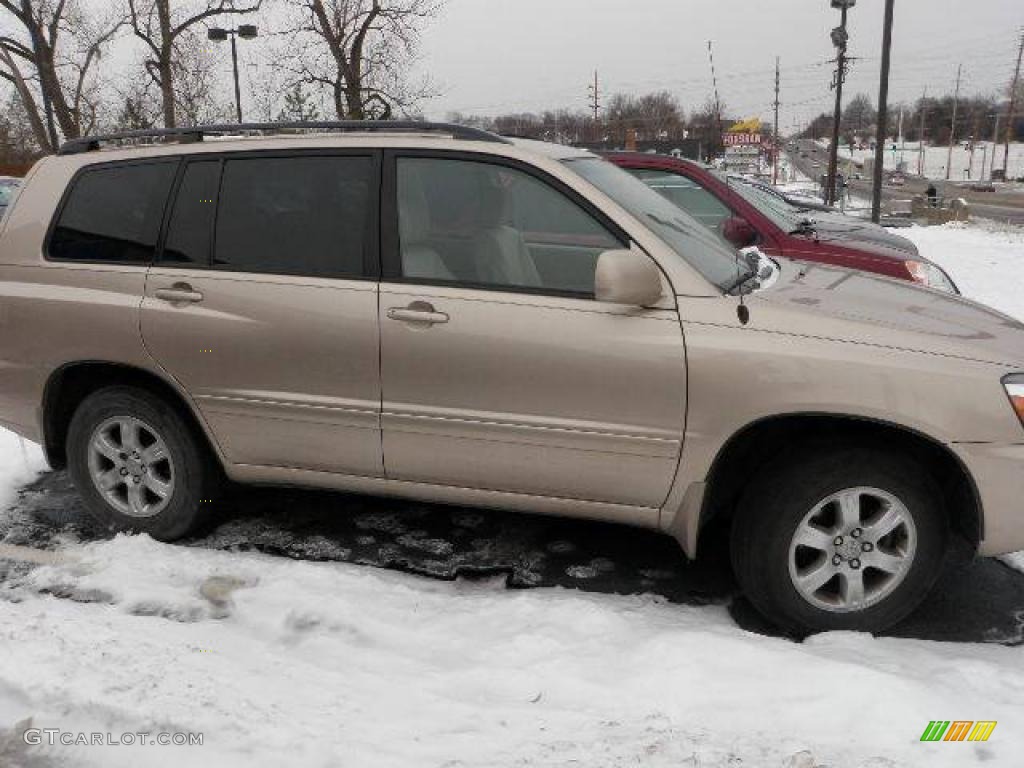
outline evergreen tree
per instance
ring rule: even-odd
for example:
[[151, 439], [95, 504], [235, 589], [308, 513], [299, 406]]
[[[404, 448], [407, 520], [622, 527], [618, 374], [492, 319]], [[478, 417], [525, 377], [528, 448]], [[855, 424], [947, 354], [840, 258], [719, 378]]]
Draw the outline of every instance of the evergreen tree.
[[283, 122], [297, 122], [316, 121], [320, 119], [320, 110], [311, 95], [306, 93], [301, 82], [285, 93], [284, 98], [285, 105], [278, 115], [277, 120]]

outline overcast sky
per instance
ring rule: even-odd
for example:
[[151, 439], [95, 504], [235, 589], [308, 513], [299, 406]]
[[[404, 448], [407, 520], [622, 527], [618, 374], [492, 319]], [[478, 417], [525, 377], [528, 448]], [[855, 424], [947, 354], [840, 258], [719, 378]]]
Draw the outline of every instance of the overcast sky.
[[[441, 118], [448, 110], [487, 115], [511, 111], [535, 111], [557, 106], [587, 107], [587, 88], [597, 68], [603, 93], [670, 90], [687, 109], [700, 105], [712, 93], [706, 41], [713, 40], [720, 97], [734, 116], [770, 115], [776, 55], [782, 57], [782, 130], [786, 131], [829, 107], [832, 49], [828, 34], [840, 19], [827, 0], [462, 0], [448, 0], [442, 13], [424, 28], [419, 71], [429, 74], [443, 94], [422, 106], [428, 117]], [[958, 62], [964, 64], [963, 92], [995, 92], [1008, 86], [1015, 61], [1018, 29], [1024, 24], [1024, 0], [896, 0], [891, 100], [913, 102], [927, 85], [930, 94], [952, 93]], [[845, 88], [850, 96], [864, 90], [877, 100], [884, 0], [859, 0], [850, 13], [850, 54], [857, 57]]]

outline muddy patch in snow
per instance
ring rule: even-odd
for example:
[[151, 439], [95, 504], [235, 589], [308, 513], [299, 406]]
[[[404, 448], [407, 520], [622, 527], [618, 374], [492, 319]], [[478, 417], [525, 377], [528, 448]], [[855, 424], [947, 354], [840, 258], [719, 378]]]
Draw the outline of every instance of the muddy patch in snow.
[[[776, 633], [738, 593], [728, 562], [725, 535], [713, 533], [696, 562], [688, 562], [672, 539], [654, 532], [594, 522], [453, 507], [327, 492], [237, 488], [227, 495], [216, 524], [203, 535], [182, 542], [184, 546], [227, 551], [253, 551], [300, 560], [343, 562], [397, 570], [444, 580], [500, 577], [509, 589], [560, 586], [595, 592], [657, 595], [670, 601], [694, 605], [728, 604], [733, 618], [744, 628], [765, 634]], [[890, 633], [896, 636], [951, 641], [1024, 644], [1024, 574], [997, 560], [953, 561], [922, 608]], [[47, 560], [62, 543], [111, 538], [112, 534], [97, 527], [85, 514], [65, 474], [49, 472], [21, 490], [15, 503], [0, 514], [0, 546], [20, 547], [24, 557], [5, 558], [0, 548], [0, 599], [16, 599], [25, 574], [37, 565], [31, 559]], [[132, 612], [188, 622], [230, 616], [233, 592], [246, 586], [245, 578], [227, 574], [197, 588], [194, 602], [170, 605], [143, 600], [131, 607]], [[110, 602], [111, 595], [54, 583], [46, 587], [51, 594], [82, 602]]]

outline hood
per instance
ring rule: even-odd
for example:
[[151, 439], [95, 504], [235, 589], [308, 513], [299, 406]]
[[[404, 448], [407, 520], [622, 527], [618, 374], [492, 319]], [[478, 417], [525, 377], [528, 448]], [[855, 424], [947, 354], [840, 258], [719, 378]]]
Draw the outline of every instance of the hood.
[[819, 240], [833, 242], [871, 252], [876, 255], [893, 257], [903, 259], [919, 257], [919, 251], [913, 242], [878, 225], [836, 213], [812, 212], [807, 216], [814, 221]]
[[781, 274], [772, 286], [749, 297], [752, 322], [768, 330], [902, 349], [1024, 369], [1024, 324], [987, 306], [953, 295], [871, 273], [779, 259]]

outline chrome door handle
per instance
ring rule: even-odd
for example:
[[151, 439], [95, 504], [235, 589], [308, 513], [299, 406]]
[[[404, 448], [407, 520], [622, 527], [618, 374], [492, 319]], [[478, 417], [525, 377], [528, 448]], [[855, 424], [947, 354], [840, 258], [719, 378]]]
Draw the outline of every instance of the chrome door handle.
[[191, 286], [185, 283], [176, 283], [171, 288], [163, 289], [158, 289], [154, 291], [154, 296], [159, 299], [173, 303], [197, 303], [203, 300], [204, 296], [201, 292], [194, 291]]
[[430, 303], [417, 301], [406, 307], [400, 307], [388, 308], [387, 317], [394, 320], [431, 325], [435, 324], [448, 323], [449, 315], [443, 312], [438, 312]]

